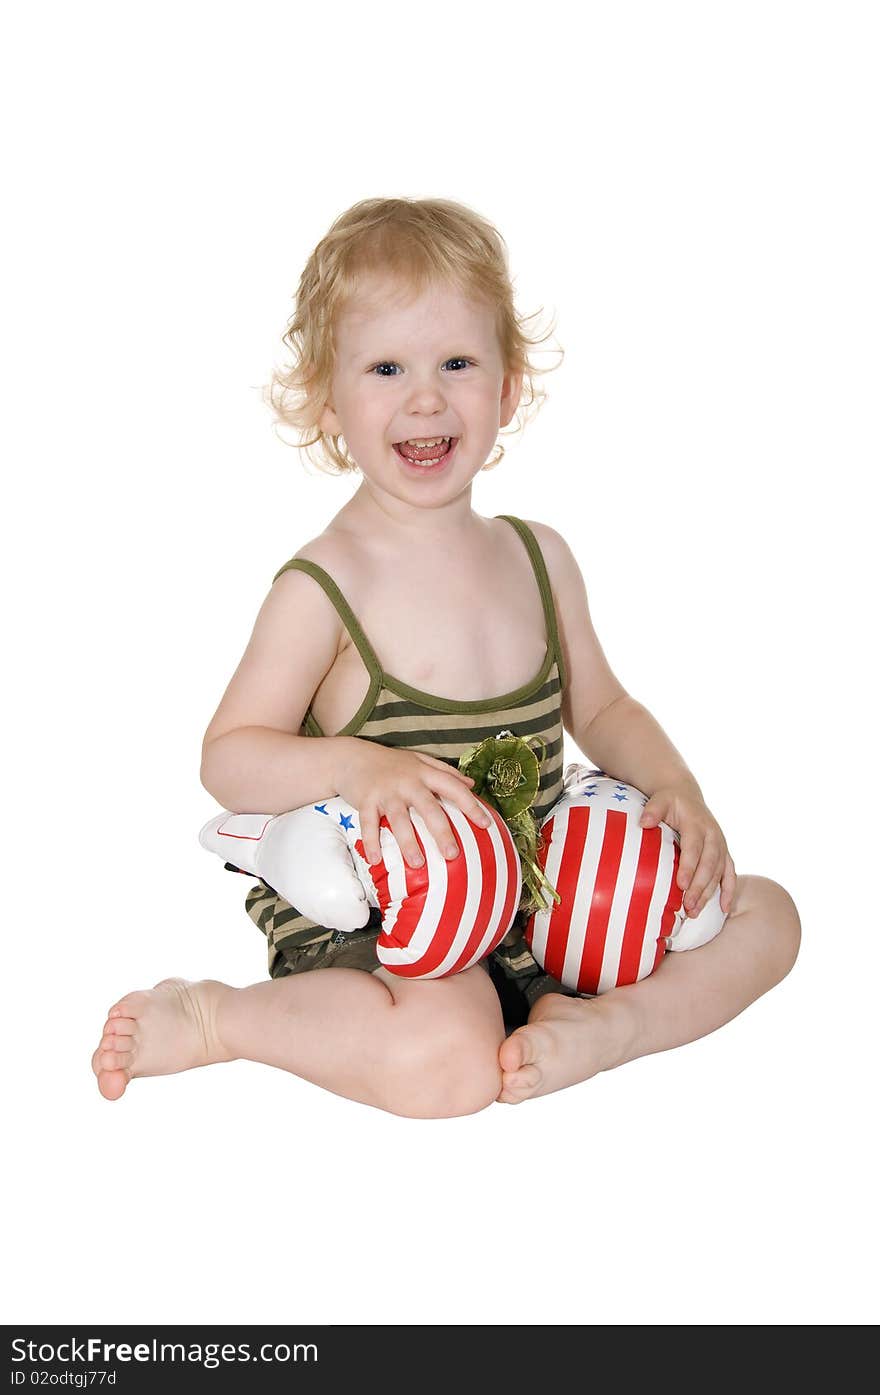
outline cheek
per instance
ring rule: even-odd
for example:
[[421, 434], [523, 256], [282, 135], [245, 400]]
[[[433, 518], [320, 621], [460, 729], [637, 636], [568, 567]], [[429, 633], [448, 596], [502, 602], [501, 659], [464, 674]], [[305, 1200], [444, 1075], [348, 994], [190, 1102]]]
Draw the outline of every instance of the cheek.
[[463, 385], [458, 395], [463, 406], [476, 413], [490, 415], [498, 410], [500, 403], [500, 384], [497, 388], [494, 384], [484, 380], [478, 383]]
[[397, 394], [392, 387], [382, 391], [371, 390], [369, 385], [353, 391], [348, 397], [348, 410], [364, 420], [375, 421], [386, 420], [397, 408]]
[[347, 393], [340, 403], [340, 408], [353, 439], [364, 439], [386, 428], [388, 419], [388, 405], [376, 401], [374, 395], [363, 391], [355, 391]]

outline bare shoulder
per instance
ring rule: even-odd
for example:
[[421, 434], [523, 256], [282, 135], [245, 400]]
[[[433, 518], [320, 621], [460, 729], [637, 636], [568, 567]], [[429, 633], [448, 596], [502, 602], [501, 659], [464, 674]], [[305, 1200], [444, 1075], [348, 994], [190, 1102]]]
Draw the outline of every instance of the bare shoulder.
[[267, 619], [271, 625], [284, 623], [295, 614], [301, 623], [323, 621], [323, 628], [336, 625], [338, 618], [336, 611], [319, 581], [306, 570], [289, 565], [295, 561], [307, 561], [315, 564], [336, 580], [333, 548], [328, 546], [323, 534], [304, 543], [285, 561], [279, 565], [271, 576], [270, 584], [257, 619], [257, 629]]
[[[214, 740], [232, 730], [243, 726], [262, 726], [293, 733], [300, 729], [308, 704], [340, 652], [346, 633], [341, 617], [322, 584], [304, 570], [290, 567], [275, 574], [261, 605], [247, 647], [203, 738], [203, 751]], [[304, 544], [293, 556], [315, 562], [333, 576], [334, 554], [319, 537]]]
[[566, 661], [570, 651], [584, 625], [590, 623], [586, 588], [579, 564], [565, 538], [552, 526], [533, 520], [523, 520], [532, 531], [543, 556], [553, 596], [558, 627]]
[[554, 593], [569, 588], [578, 580], [583, 586], [583, 580], [578, 563], [567, 541], [556, 529], [547, 524], [531, 520], [523, 520], [532, 531], [541, 550]]
[[353, 534], [335, 526], [335, 519], [319, 534], [303, 543], [277, 571], [272, 590], [277, 591], [281, 605], [299, 605], [301, 597], [311, 593], [314, 599], [312, 603], [325, 611], [329, 605], [338, 623], [338, 638], [342, 644], [346, 638], [346, 631], [320, 583], [305, 570], [288, 565], [294, 561], [305, 561], [315, 564], [332, 580], [346, 599], [357, 592], [361, 561], [357, 538]]
[[289, 560], [303, 560], [314, 563], [327, 573], [347, 597], [349, 587], [356, 588], [363, 564], [362, 550], [357, 535], [350, 530], [337, 526], [334, 519], [324, 531], [303, 544]]
[[566, 679], [563, 696], [562, 713], [565, 728], [583, 750], [584, 735], [595, 716], [614, 701], [627, 694], [624, 687], [611, 669], [594, 628], [590, 612], [586, 587], [579, 564], [565, 538], [554, 527], [531, 520], [524, 520], [533, 532], [545, 562], [552, 592]]

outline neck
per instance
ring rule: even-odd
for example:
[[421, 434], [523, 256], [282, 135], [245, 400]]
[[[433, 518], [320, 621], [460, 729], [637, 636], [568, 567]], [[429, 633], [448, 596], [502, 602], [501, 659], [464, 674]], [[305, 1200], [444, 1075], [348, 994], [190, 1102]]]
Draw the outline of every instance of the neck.
[[440, 542], [444, 543], [454, 539], [458, 540], [482, 527], [484, 522], [471, 508], [472, 482], [455, 498], [434, 507], [413, 505], [381, 491], [376, 491], [367, 480], [363, 481], [343, 511], [351, 521], [357, 520], [359, 528], [385, 537], [394, 536], [412, 541], [415, 536], [422, 543]]

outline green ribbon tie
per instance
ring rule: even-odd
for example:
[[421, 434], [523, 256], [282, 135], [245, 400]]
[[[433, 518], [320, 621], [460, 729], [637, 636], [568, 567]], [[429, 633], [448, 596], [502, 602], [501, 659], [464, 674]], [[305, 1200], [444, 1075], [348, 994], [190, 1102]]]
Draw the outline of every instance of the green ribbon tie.
[[561, 898], [535, 860], [537, 853], [544, 845], [531, 808], [540, 787], [540, 766], [546, 756], [546, 744], [540, 736], [531, 739], [541, 744], [540, 754], [536, 754], [526, 740], [505, 730], [467, 749], [459, 759], [459, 769], [474, 780], [473, 793], [501, 814], [511, 833], [521, 862], [523, 886], [519, 909], [527, 913], [552, 908], [553, 903], [560, 904]]

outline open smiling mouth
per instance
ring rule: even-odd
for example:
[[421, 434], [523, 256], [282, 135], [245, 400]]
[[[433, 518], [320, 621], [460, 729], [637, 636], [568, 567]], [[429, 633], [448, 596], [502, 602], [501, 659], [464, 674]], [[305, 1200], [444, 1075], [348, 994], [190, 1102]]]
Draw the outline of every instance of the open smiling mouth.
[[452, 454], [459, 438], [450, 437], [424, 438], [426, 444], [415, 444], [412, 440], [395, 443], [394, 448], [399, 457], [411, 465], [424, 469], [439, 465]]

